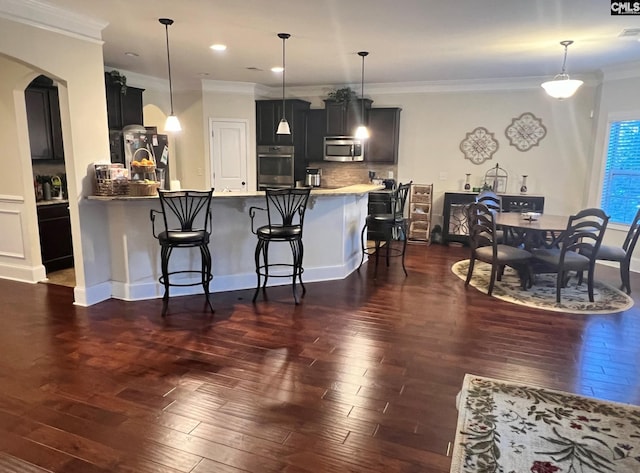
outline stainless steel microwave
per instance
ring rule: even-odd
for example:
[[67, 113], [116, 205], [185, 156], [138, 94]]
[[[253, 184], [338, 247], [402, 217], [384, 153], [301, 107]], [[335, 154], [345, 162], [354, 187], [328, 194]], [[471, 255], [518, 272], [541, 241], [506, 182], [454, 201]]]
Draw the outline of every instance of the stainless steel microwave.
[[356, 161], [364, 161], [364, 144], [362, 140], [353, 137], [345, 136], [328, 136], [324, 138], [324, 161], [331, 161], [347, 162]]

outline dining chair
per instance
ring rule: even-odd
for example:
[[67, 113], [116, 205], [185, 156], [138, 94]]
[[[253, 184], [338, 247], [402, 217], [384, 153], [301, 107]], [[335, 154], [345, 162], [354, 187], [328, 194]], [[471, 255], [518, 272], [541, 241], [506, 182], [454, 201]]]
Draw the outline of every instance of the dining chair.
[[[476, 196], [475, 201], [478, 203], [482, 203], [486, 205], [488, 209], [494, 212], [502, 213], [502, 198], [492, 191], [487, 189], [482, 191]], [[499, 243], [506, 243], [505, 236], [505, 232], [501, 228], [497, 228], [497, 238]]]
[[495, 214], [488, 206], [482, 203], [471, 203], [466, 206], [467, 218], [469, 223], [470, 261], [465, 285], [470, 284], [476, 260], [491, 264], [491, 272], [488, 290], [488, 295], [492, 294], [496, 279], [500, 280], [504, 266], [510, 266], [518, 271], [523, 289], [527, 289], [529, 274], [528, 264], [532, 257], [531, 253], [524, 249], [499, 243], [496, 227]]
[[[255, 251], [255, 269], [257, 277], [257, 284], [253, 299], [254, 303], [262, 286], [262, 291], [266, 296], [266, 287], [269, 277], [291, 277], [294, 300], [296, 305], [300, 302], [296, 289], [296, 280], [298, 280], [302, 288], [302, 296], [306, 295], [306, 289], [302, 280], [304, 247], [302, 238], [304, 219], [311, 188], [269, 188], [265, 189], [266, 207], [249, 207], [249, 214], [251, 221], [251, 231], [256, 235], [258, 240]], [[271, 242], [284, 242], [289, 244], [292, 256], [291, 263], [278, 260], [274, 262], [269, 259], [269, 246]], [[254, 228], [255, 220], [258, 211], [266, 212], [267, 224]]]
[[[615, 262], [619, 263], [619, 267], [621, 279], [621, 290], [625, 290], [627, 294], [631, 294], [630, 279], [630, 261], [640, 234], [640, 208], [639, 208], [631, 224], [627, 233], [622, 247], [611, 245], [600, 245], [597, 251], [595, 259], [598, 260]], [[585, 251], [585, 254], [589, 254], [590, 248]], [[579, 283], [583, 279], [581, 273]]]
[[[400, 256], [402, 260], [402, 266], [404, 273], [408, 275], [405, 265], [405, 257], [409, 219], [403, 216], [407, 198], [412, 182], [404, 184], [400, 183], [391, 196], [391, 213], [378, 213], [374, 211], [367, 216], [361, 232], [362, 255], [358, 270], [363, 264], [365, 255], [375, 255], [375, 267], [374, 274], [377, 275], [378, 262], [382, 244], [385, 244], [385, 251], [386, 265], [389, 266], [390, 256]], [[402, 248], [391, 248], [394, 241], [402, 241]], [[372, 241], [374, 246], [367, 246], [367, 241]]]
[[[161, 274], [159, 281], [164, 287], [162, 316], [166, 315], [169, 297], [169, 290], [171, 286], [185, 286], [202, 285], [209, 308], [214, 311], [209, 294], [209, 285], [212, 278], [212, 265], [209, 247], [211, 231], [211, 202], [214, 188], [206, 191], [194, 190], [182, 190], [178, 191], [158, 190], [161, 210], [151, 209], [150, 214], [153, 235], [159, 242], [161, 246]], [[200, 270], [184, 269], [169, 271], [169, 262], [172, 251], [177, 248], [198, 248], [200, 252]], [[156, 226], [156, 217], [159, 213], [162, 217], [163, 229], [157, 233]], [[194, 282], [187, 277], [191, 274], [199, 274], [199, 279]], [[179, 275], [183, 278], [173, 278]]]
[[559, 240], [557, 247], [533, 249], [532, 272], [537, 273], [556, 273], [556, 302], [561, 303], [561, 289], [567, 285], [569, 278], [569, 272], [576, 271], [579, 278], [578, 285], [582, 280], [581, 275], [583, 271], [588, 271], [588, 293], [590, 302], [594, 302], [594, 294], [593, 290], [596, 256], [600, 247], [609, 218], [602, 209], [594, 208], [582, 209], [576, 214], [569, 217], [567, 226]]

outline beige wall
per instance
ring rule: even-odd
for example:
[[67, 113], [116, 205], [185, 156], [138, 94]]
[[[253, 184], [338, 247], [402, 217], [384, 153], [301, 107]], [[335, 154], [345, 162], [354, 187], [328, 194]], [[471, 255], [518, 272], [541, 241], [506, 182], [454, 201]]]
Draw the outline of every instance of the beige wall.
[[[87, 41], [0, 18], [0, 54], [28, 67], [34, 71], [31, 79], [41, 72], [58, 81], [66, 165], [70, 200], [70, 209], [77, 279], [76, 298], [82, 299], [84, 287], [108, 281], [110, 277], [110, 265], [106, 251], [101, 251], [108, 242], [103, 238], [106, 233], [106, 220], [101, 210], [90, 205], [82, 199], [93, 191], [92, 175], [87, 174], [95, 160], [109, 160], [109, 150], [105, 92], [104, 87], [102, 45], [96, 41]], [[6, 169], [22, 169], [23, 188], [15, 190], [25, 197], [25, 216], [35, 215], [35, 200], [32, 196], [34, 187], [24, 182], [27, 175], [29, 182], [31, 168], [27, 134], [18, 132], [16, 136], [9, 136], [3, 146], [19, 152], [10, 155], [3, 152], [0, 156], [0, 164]], [[6, 97], [10, 93], [22, 93], [29, 81], [22, 82], [4, 78], [0, 84], [0, 96]], [[21, 130], [26, 130], [26, 111], [17, 109], [12, 121]], [[33, 245], [38, 238], [37, 232], [31, 232], [27, 245]], [[33, 266], [40, 262], [39, 256], [22, 263]], [[0, 186], [9, 178], [0, 175]]]

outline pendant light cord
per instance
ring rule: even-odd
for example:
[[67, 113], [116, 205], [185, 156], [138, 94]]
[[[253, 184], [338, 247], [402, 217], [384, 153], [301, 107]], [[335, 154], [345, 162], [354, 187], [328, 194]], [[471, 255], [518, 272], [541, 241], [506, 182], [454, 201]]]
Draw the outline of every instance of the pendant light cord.
[[[172, 84], [171, 66], [170, 61], [169, 39], [168, 36], [168, 26], [170, 23], [165, 23], [166, 41], [167, 57], [168, 69], [168, 73], [170, 93], [170, 115], [174, 115], [173, 101]], [[173, 21], [170, 22], [173, 23]]]
[[364, 103], [364, 75], [365, 65], [364, 67], [365, 58], [369, 53], [366, 51], [359, 51], [358, 54], [362, 57], [361, 80], [361, 113], [360, 122], [363, 127], [365, 126], [365, 122], [364, 111], [365, 108]]
[[282, 104], [282, 119], [286, 121], [285, 106], [285, 74], [286, 70], [285, 65], [285, 45], [286, 39], [290, 38], [290, 34], [286, 33], [279, 33], [278, 36], [283, 40], [282, 45]]

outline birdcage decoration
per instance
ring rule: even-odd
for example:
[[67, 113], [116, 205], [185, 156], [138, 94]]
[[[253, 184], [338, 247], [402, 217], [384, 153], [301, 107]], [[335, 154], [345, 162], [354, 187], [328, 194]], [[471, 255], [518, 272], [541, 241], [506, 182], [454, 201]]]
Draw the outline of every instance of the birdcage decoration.
[[488, 189], [492, 190], [496, 193], [506, 193], [507, 190], [508, 174], [505, 169], [501, 168], [498, 163], [494, 167], [490, 168], [485, 174], [484, 178], [484, 182], [483, 189]]

